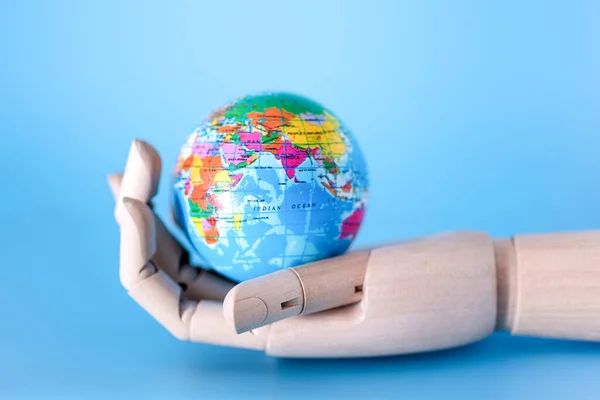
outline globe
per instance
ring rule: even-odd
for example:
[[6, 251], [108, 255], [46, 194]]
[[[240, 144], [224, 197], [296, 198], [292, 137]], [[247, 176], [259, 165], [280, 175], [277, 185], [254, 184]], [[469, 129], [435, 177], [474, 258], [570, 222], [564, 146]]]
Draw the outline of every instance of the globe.
[[365, 160], [355, 137], [332, 112], [312, 100], [291, 93], [266, 93], [243, 97], [213, 112], [187, 139], [180, 152], [174, 176], [174, 207], [176, 219], [204, 266], [238, 282], [286, 268], [342, 254], [356, 237], [365, 213], [368, 190], [368, 176]]

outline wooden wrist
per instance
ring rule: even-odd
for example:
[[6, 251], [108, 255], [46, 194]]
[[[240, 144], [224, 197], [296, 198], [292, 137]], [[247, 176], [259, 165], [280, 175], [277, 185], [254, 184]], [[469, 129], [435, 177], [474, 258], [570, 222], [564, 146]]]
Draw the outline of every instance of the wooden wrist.
[[545, 234], [518, 235], [511, 239], [499, 239], [494, 241], [496, 258], [497, 278], [498, 308], [496, 329], [509, 331], [516, 335], [535, 336], [568, 339], [600, 341], [600, 231], [586, 231]]

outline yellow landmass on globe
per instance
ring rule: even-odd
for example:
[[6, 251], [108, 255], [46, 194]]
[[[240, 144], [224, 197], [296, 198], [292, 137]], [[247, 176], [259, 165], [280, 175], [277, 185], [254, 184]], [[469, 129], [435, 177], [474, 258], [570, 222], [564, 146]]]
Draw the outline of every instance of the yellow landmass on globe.
[[227, 170], [221, 170], [216, 173], [214, 180], [215, 184], [219, 187], [225, 187], [229, 185], [235, 181], [229, 176], [229, 174]]
[[194, 225], [199, 233], [200, 233], [202, 237], [205, 237], [205, 232], [203, 227], [201, 218], [198, 218], [192, 217], [191, 220]]
[[233, 226], [235, 231], [240, 231], [241, 227], [242, 218], [242, 214], [243, 213], [239, 212], [235, 214], [234, 213], [233, 222]]
[[324, 154], [334, 158], [344, 155], [346, 151], [346, 147], [339, 133], [340, 126], [338, 120], [331, 114], [325, 112], [326, 120], [320, 125], [304, 120], [298, 115], [290, 119], [283, 128], [284, 133], [294, 145], [300, 148], [316, 147], [317, 146], [321, 148]]
[[201, 168], [203, 164], [201, 157], [193, 153], [191, 167], [189, 168], [190, 172], [190, 186], [194, 187], [201, 185], [204, 181], [201, 176]]

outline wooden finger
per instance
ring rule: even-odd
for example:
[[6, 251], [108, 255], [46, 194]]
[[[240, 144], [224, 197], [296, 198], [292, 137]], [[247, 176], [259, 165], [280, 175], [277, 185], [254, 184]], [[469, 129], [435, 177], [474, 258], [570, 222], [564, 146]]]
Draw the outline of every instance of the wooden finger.
[[303, 314], [309, 314], [358, 302], [362, 299], [362, 287], [370, 252], [357, 252], [280, 271], [241, 283], [231, 290], [224, 301], [224, 315], [231, 327], [238, 333], [245, 332], [287, 318]]
[[182, 295], [182, 288], [163, 271], [157, 270], [154, 274], [136, 283], [129, 291], [130, 296], [165, 328], [178, 339], [204, 343], [260, 350], [265, 349], [268, 336], [268, 329], [253, 333], [238, 335], [230, 329], [223, 316], [222, 309], [222, 303], [208, 300], [196, 301], [185, 299]]
[[119, 222], [123, 209], [122, 199], [128, 197], [147, 203], [156, 195], [161, 172], [161, 160], [157, 151], [149, 144], [140, 140], [135, 140], [132, 145], [122, 178], [120, 188], [119, 199], [116, 204], [115, 211], [115, 217]]
[[[197, 268], [189, 265], [189, 258], [187, 253], [172, 235], [158, 216], [154, 214], [154, 228], [156, 240], [156, 248], [154, 254], [151, 259], [155, 267], [164, 271], [183, 288], [184, 294], [186, 298], [195, 300], [206, 299], [217, 300], [222, 301], [227, 293], [234, 285], [232, 282], [212, 272]], [[120, 196], [123, 174], [113, 174], [108, 177], [109, 185], [114, 196], [117, 200]]]
[[120, 266], [120, 279], [123, 286], [128, 290], [138, 282], [154, 272], [148, 270], [148, 263], [156, 252], [156, 234], [154, 214], [147, 205], [138, 200], [127, 197], [123, 199], [124, 211], [121, 217]]
[[[267, 333], [236, 335], [228, 326], [223, 316], [221, 303], [204, 300], [200, 301], [191, 300], [183, 295], [183, 287], [165, 271], [155, 265], [156, 256], [156, 221], [154, 213], [147, 205], [138, 200], [125, 197], [123, 201], [125, 211], [122, 216], [121, 231], [121, 247], [120, 274], [122, 283], [132, 298], [178, 339], [255, 349], [265, 349]], [[199, 279], [197, 275], [193, 280], [194, 284], [210, 293], [216, 293], [222, 287], [212, 279], [206, 278]]]
[[206, 270], [188, 265], [183, 265], [179, 275], [179, 283], [184, 290], [184, 294], [187, 298], [199, 300], [203, 299], [210, 300], [223, 301], [227, 294], [236, 284], [219, 275], [211, 271]]

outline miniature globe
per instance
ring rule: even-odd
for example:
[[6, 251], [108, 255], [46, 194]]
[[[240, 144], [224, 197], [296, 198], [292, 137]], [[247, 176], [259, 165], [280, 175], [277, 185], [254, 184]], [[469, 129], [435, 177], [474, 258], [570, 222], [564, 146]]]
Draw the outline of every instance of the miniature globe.
[[346, 251], [358, 233], [365, 213], [368, 179], [365, 160], [355, 137], [330, 110], [304, 97], [286, 93], [268, 93], [245, 97], [226, 105], [209, 116], [188, 138], [182, 148], [176, 168], [174, 183], [174, 207], [177, 221], [197, 253], [200, 262], [228, 278], [238, 282], [286, 268], [338, 255]]

